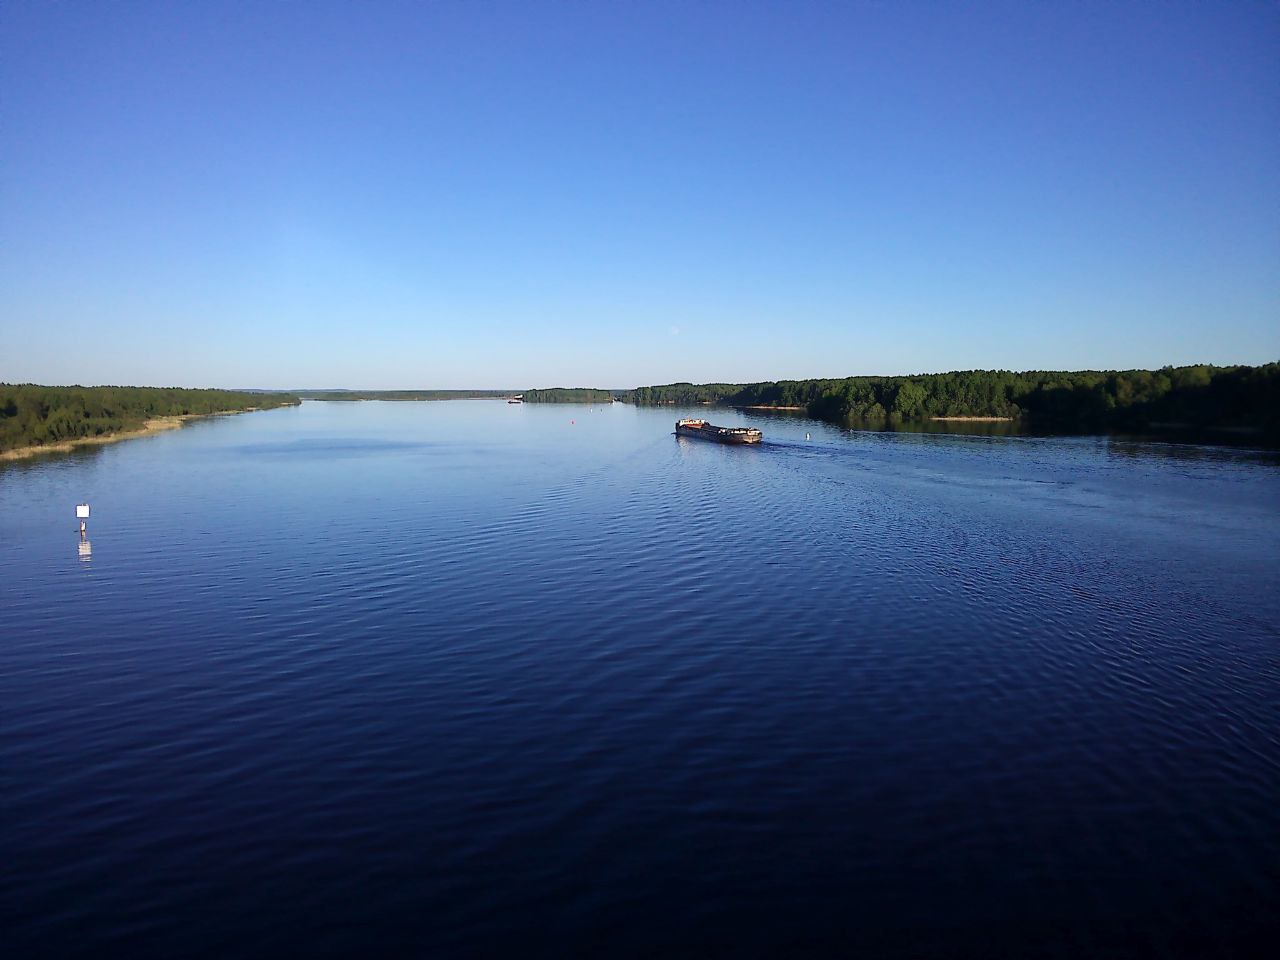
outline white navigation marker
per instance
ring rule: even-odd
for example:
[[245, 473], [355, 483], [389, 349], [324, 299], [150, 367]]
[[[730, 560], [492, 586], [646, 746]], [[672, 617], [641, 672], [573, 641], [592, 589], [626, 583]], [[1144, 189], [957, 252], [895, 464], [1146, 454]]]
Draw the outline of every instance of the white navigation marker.
[[80, 532], [83, 537], [86, 532], [86, 522], [90, 515], [90, 505], [86, 503], [76, 505], [76, 516], [80, 521]]

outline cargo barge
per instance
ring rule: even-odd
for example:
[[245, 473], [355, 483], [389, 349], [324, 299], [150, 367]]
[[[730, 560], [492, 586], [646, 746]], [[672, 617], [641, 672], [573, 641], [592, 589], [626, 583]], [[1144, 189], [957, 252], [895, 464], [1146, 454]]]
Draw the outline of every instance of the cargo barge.
[[682, 419], [676, 422], [676, 435], [704, 439], [727, 444], [758, 444], [762, 442], [763, 436], [759, 429], [743, 427], [720, 427], [700, 419]]

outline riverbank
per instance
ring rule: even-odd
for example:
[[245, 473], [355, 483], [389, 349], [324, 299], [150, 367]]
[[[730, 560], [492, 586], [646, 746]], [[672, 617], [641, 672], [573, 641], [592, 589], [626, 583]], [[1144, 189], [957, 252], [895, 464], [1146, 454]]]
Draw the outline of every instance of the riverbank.
[[272, 409], [300, 404], [296, 395], [280, 392], [205, 388], [12, 384], [0, 383], [0, 458], [6, 461], [32, 457], [46, 452], [63, 453], [81, 447], [145, 436], [180, 425], [188, 418]]
[[104, 445], [121, 441], [150, 436], [182, 427], [188, 421], [219, 416], [226, 416], [257, 411], [257, 407], [241, 410], [218, 411], [213, 413], [170, 416], [148, 419], [141, 428], [87, 437], [81, 437], [54, 443], [22, 447], [0, 452], [0, 461], [18, 460], [49, 453], [68, 453], [80, 447]]
[[934, 416], [927, 418], [931, 421], [956, 422], [1010, 422], [1015, 418], [1004, 416]]

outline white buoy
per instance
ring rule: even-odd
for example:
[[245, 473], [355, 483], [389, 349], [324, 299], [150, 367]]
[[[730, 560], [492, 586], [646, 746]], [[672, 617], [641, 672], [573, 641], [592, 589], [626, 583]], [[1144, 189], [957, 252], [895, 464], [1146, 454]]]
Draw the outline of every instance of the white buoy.
[[811, 439], [810, 437], [810, 433], [806, 432], [805, 439], [807, 441]]

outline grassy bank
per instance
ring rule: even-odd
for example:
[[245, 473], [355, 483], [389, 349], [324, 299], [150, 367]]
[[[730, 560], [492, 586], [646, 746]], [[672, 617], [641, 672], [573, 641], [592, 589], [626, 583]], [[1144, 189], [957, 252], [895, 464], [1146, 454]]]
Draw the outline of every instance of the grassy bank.
[[106, 386], [46, 386], [31, 384], [0, 384], [0, 455], [6, 459], [141, 436], [180, 426], [184, 420], [201, 416], [245, 412], [297, 404], [298, 398], [290, 394], [216, 390]]

